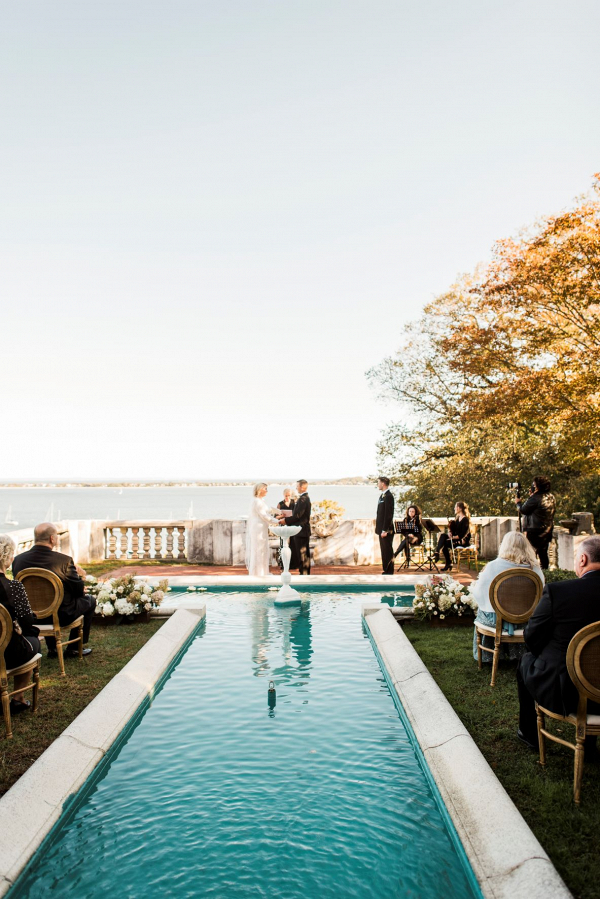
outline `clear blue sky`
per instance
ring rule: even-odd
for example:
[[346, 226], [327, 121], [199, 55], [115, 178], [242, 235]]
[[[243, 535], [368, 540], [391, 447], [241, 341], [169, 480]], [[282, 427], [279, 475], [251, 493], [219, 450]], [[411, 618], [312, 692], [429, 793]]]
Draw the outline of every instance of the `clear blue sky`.
[[6, 401], [5, 430], [0, 478], [77, 477], [323, 477], [373, 473], [378, 431], [396, 412], [375, 402], [363, 372], [398, 347], [402, 325], [458, 276], [488, 258], [495, 239], [513, 234], [541, 214], [558, 211], [587, 189], [600, 166], [599, 63], [600, 6], [597, 2], [396, 0], [167, 2], [30, 0], [3, 6], [0, 35], [2, 201], [1, 205], [2, 376]]

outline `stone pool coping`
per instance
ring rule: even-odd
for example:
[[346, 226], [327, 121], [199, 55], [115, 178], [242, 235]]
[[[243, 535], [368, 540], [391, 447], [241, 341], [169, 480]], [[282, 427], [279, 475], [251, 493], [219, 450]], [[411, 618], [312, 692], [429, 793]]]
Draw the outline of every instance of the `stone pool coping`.
[[[0, 846], [0, 897], [6, 894], [59, 818], [68, 801], [83, 785], [145, 700], [152, 698], [157, 683], [205, 616], [206, 606], [191, 608], [179, 608], [19, 779], [0, 800], [0, 833], [4, 836]], [[64, 689], [70, 689], [68, 679]]]
[[571, 895], [549, 858], [499, 781], [475, 743], [397, 622], [389, 607], [363, 603], [363, 618], [386, 670], [389, 682], [401, 703], [462, 844], [485, 899], [565, 899]]

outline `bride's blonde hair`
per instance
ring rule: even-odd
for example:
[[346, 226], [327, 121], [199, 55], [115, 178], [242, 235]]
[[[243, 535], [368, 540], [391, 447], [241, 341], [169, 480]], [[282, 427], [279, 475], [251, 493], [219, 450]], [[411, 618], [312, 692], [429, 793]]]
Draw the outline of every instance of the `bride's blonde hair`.
[[268, 488], [267, 484], [263, 482], [262, 482], [254, 484], [253, 493], [254, 497], [258, 496], [258, 493], [261, 488]]
[[525, 536], [520, 532], [516, 531], [506, 533], [499, 548], [498, 557], [514, 563], [518, 565], [528, 565], [532, 567], [540, 565], [531, 545]]

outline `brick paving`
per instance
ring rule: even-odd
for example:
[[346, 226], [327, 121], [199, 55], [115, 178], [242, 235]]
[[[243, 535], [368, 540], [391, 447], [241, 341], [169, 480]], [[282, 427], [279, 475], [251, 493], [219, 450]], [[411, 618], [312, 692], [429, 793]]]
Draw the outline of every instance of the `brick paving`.
[[[242, 566], [226, 566], [182, 564], [170, 565], [166, 563], [159, 565], [136, 565], [132, 564], [110, 571], [110, 577], [118, 577], [125, 574], [144, 575], [155, 577], [181, 576], [208, 577], [231, 576], [242, 577], [247, 575], [247, 569]], [[354, 575], [377, 575], [381, 573], [378, 566], [312, 566], [311, 573], [318, 576], [333, 575], [342, 575], [347, 577]], [[467, 569], [458, 570], [454, 569], [452, 573], [453, 578], [463, 584], [467, 584], [476, 578], [477, 572]], [[408, 569], [397, 569], [396, 573], [426, 577], [430, 572], [419, 572], [412, 567]], [[271, 568], [271, 574], [279, 575], [279, 568]], [[381, 583], [385, 583], [384, 577]]]

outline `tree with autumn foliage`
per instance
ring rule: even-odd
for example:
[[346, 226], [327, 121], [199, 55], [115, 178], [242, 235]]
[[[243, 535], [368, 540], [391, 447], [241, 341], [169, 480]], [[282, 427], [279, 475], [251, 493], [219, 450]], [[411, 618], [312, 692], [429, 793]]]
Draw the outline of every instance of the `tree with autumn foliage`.
[[422, 318], [406, 327], [399, 351], [367, 373], [383, 397], [400, 403], [406, 421], [389, 427], [378, 444], [383, 469], [392, 473], [397, 484], [411, 484], [410, 498], [425, 506], [429, 514], [445, 514], [456, 498], [467, 500], [475, 514], [515, 513], [505, 483], [518, 479], [527, 485], [536, 473], [550, 477], [561, 515], [580, 508], [600, 513], [600, 176], [596, 176], [592, 191], [569, 210], [542, 220], [513, 239], [502, 240], [494, 247], [492, 261], [462, 279], [424, 309]]

